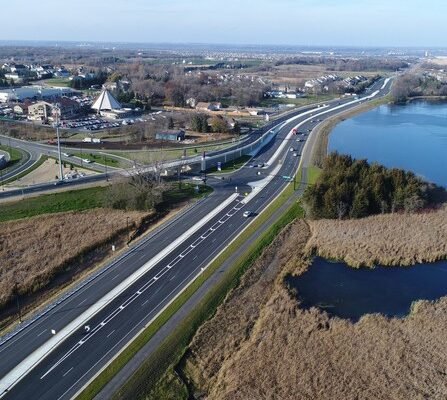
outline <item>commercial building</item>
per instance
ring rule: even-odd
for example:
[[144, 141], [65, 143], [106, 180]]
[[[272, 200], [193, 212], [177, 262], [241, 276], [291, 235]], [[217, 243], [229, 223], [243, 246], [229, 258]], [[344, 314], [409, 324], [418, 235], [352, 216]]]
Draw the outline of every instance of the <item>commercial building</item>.
[[30, 86], [24, 86], [19, 88], [7, 89], [0, 89], [0, 103], [18, 102], [22, 102], [26, 99], [43, 100], [48, 100], [57, 98], [65, 96], [71, 96], [77, 93], [76, 91], [70, 88], [62, 87], [46, 87], [35, 85]]
[[164, 131], [157, 133], [156, 134], [156, 138], [157, 140], [176, 141], [181, 141], [185, 140], [185, 131], [181, 130], [166, 130], [168, 131]]
[[34, 121], [44, 121], [49, 120], [52, 116], [52, 112], [53, 106], [49, 103], [44, 101], [40, 101], [38, 102], [33, 104], [28, 107], [28, 119]]
[[27, 115], [29, 106], [33, 104], [29, 101], [25, 100], [23, 103], [19, 103], [15, 105], [14, 104], [13, 110], [14, 114], [21, 115]]
[[55, 120], [57, 115], [61, 119], [69, 119], [75, 117], [79, 114], [80, 108], [79, 104], [75, 101], [68, 98], [63, 97], [56, 100], [52, 103], [44, 101], [40, 101], [28, 106], [28, 120], [38, 121]]

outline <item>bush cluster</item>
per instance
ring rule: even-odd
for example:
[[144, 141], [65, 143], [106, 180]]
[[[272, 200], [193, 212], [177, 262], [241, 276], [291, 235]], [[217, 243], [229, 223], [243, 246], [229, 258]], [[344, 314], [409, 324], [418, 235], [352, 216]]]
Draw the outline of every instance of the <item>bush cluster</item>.
[[313, 219], [327, 218], [331, 219], [360, 218], [375, 214], [402, 211], [413, 212], [424, 208], [438, 201], [441, 189], [432, 184], [426, 183], [412, 173], [395, 168], [389, 169], [377, 164], [370, 164], [365, 160], [355, 160], [350, 156], [332, 153], [325, 159], [322, 172], [315, 185], [308, 187], [304, 194], [304, 201], [308, 215]]

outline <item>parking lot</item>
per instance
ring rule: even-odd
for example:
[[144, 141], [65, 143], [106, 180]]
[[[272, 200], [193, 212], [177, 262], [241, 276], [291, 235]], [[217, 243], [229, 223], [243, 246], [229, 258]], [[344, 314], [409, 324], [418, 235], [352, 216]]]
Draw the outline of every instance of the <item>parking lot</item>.
[[91, 117], [87, 117], [69, 121], [62, 122], [62, 127], [70, 129], [84, 129], [90, 131], [95, 131], [105, 129], [115, 128], [121, 126], [120, 122], [107, 121], [101, 118], [93, 116]]

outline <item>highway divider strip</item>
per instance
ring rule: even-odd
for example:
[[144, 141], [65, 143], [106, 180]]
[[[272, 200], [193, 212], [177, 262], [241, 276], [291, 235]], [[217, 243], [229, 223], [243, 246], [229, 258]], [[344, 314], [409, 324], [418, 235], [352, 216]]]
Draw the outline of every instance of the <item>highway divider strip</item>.
[[[167, 304], [137, 333], [127, 343], [121, 350], [117, 353], [81, 388], [77, 391], [73, 397], [79, 400], [93, 399], [102, 389], [106, 385], [155, 334], [182, 306], [200, 287], [223, 263], [230, 256], [232, 252], [237, 250], [243, 243], [244, 237], [252, 234], [280, 207], [288, 200], [293, 192], [289, 193], [289, 189], [293, 188], [290, 183], [279, 190], [277, 195], [273, 198], [270, 204], [259, 214], [210, 261], [198, 273], [196, 277], [192, 280]], [[297, 170], [298, 175], [301, 167], [301, 159]], [[288, 210], [299, 205], [295, 203]], [[268, 234], [264, 232], [263, 237]], [[250, 254], [249, 250], [246, 254]]]
[[217, 215], [237, 198], [239, 194], [235, 193], [230, 196], [203, 219], [199, 221], [158, 254], [146, 263], [138, 270], [121, 283], [75, 319], [38, 349], [31, 354], [0, 380], [0, 398], [4, 396], [8, 390], [15, 385], [30, 371], [69, 336], [105, 307], [112, 301], [157, 264], [188, 238], [196, 232]]
[[[200, 287], [222, 264], [227, 258], [243, 244], [244, 236], [250, 235], [254, 232], [280, 207], [288, 200], [293, 192], [289, 191], [292, 187], [290, 183], [279, 191], [268, 207], [257, 216], [210, 261], [186, 287], [179, 293], [149, 322], [105, 365], [72, 397], [82, 400], [87, 399], [91, 399], [97, 395], [105, 386], [130, 360], [155, 334], [183, 305]], [[262, 239], [258, 239], [245, 254], [245, 260], [250, 256], [250, 250]], [[303, 157], [301, 157], [296, 174], [299, 175], [302, 168]], [[293, 203], [282, 216], [284, 216], [299, 204]], [[161, 346], [177, 335], [172, 333]], [[309, 140], [307, 140], [303, 148], [303, 153], [308, 146]], [[172, 346], [168, 345], [166, 351], [172, 351]], [[151, 356], [144, 364], [157, 357]], [[195, 309], [193, 313], [200, 313], [200, 309]], [[157, 364], [156, 368], [160, 369], [161, 365]], [[263, 237], [267, 236], [267, 232], [264, 232]], [[182, 325], [188, 325], [183, 320]], [[164, 351], [157, 351], [161, 354]], [[278, 217], [278, 222], [282, 217]], [[168, 357], [164, 353], [163, 357]], [[177, 330], [181, 330], [180, 326]]]
[[18, 334], [35, 322], [41, 319], [57, 306], [73, 296], [77, 294], [91, 282], [100, 277], [127, 257], [130, 253], [135, 251], [142, 247], [149, 241], [167, 229], [187, 213], [199, 205], [207, 198], [216, 194], [213, 193], [188, 206], [185, 209], [168, 221], [155, 229], [146, 236], [143, 240], [139, 241], [136, 245], [131, 247], [130, 252], [126, 252], [117, 257], [98, 271], [92, 274], [74, 286], [72, 289], [58, 297], [47, 306], [40, 311], [32, 314], [30, 318], [25, 320], [13, 330], [0, 337], [0, 347], [7, 342], [13, 339]]
[[[232, 265], [225, 273], [221, 281], [209, 292], [205, 296], [183, 320], [173, 333], [168, 336], [154, 353], [148, 357], [125, 384], [123, 388], [113, 398], [142, 398], [146, 393], [139, 392], [137, 397], [135, 391], [139, 391], [138, 382], [142, 382], [146, 385], [155, 384], [153, 375], [160, 375], [160, 371], [164, 371], [179, 360], [192, 335], [205, 320], [210, 317], [218, 305], [223, 301], [229, 290], [236, 286], [238, 280], [259, 256], [264, 248], [271, 243], [274, 238], [286, 225], [303, 213], [299, 203], [295, 202], [279, 216], [271, 227], [264, 231]], [[285, 191], [292, 186], [289, 184], [279, 191], [273, 202], [236, 237], [208, 263], [204, 271], [198, 275], [170, 306], [163, 310], [158, 317], [166, 321], [158, 324], [157, 328], [153, 330], [147, 342], [158, 330], [200, 287], [211, 275], [215, 273], [227, 259], [273, 215], [275, 211], [283, 205], [290, 198], [290, 194], [284, 196]], [[99, 387], [89, 389], [87, 383], [74, 397], [80, 400], [92, 399], [100, 391]], [[105, 378], [101, 388], [118, 372], [120, 368], [112, 368], [114, 371], [109, 378]], [[126, 391], [130, 389], [134, 392], [130, 394]], [[94, 385], [93, 378], [90, 385]]]

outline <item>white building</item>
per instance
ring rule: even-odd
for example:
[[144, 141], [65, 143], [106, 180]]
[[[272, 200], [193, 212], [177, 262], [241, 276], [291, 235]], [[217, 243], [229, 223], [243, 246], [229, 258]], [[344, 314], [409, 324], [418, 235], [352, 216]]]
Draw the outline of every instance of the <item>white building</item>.
[[106, 89], [101, 92], [101, 93], [97, 99], [96, 99], [91, 108], [95, 110], [99, 113], [102, 111], [110, 111], [123, 109], [121, 105], [110, 92]]
[[69, 97], [76, 93], [76, 91], [70, 88], [62, 87], [45, 87], [34, 85], [36, 86], [26, 86], [18, 88], [10, 89], [4, 89], [0, 90], [0, 103], [5, 103], [17, 101], [21, 102], [27, 99], [48, 99], [61, 97], [65, 96]]

